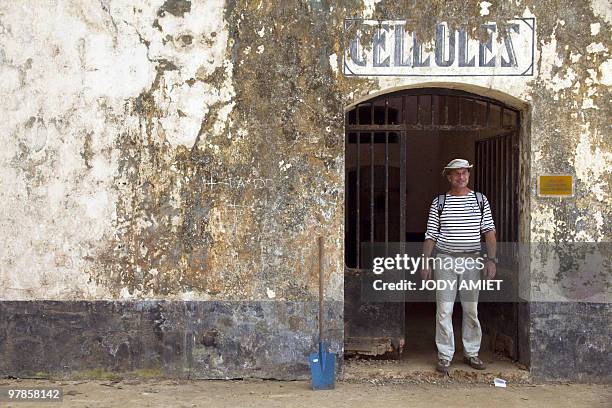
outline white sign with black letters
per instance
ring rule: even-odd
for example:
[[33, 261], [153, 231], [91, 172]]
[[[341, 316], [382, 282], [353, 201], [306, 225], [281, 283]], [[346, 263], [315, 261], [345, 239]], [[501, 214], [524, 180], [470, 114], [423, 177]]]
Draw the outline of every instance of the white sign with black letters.
[[[483, 24], [480, 28], [485, 32], [487, 40], [481, 41], [471, 38], [465, 30], [449, 30], [446, 23], [437, 23], [435, 40], [422, 45], [408, 28], [409, 24], [402, 20], [385, 21], [354, 19], [345, 19], [345, 36], [352, 35], [344, 41], [348, 46], [344, 54], [344, 74], [348, 76], [532, 76], [534, 68], [535, 18], [521, 18], [508, 21], [505, 27], [507, 35], [500, 36], [496, 23]], [[370, 44], [363, 44], [362, 35], [364, 26], [373, 31]]]

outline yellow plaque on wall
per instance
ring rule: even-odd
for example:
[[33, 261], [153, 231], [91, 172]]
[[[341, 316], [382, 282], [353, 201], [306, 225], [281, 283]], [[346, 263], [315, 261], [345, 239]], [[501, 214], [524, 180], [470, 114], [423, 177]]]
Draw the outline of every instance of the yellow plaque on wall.
[[574, 181], [572, 175], [540, 175], [538, 178], [538, 195], [541, 197], [570, 197], [574, 195]]

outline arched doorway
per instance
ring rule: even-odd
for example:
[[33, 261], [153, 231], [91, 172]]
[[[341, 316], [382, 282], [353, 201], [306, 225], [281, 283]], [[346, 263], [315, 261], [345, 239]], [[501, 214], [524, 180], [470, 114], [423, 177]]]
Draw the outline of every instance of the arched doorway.
[[[435, 305], [431, 303], [365, 303], [361, 297], [361, 275], [368, 272], [359, 262], [362, 243], [407, 242], [423, 242], [429, 206], [436, 195], [447, 190], [447, 183], [439, 172], [450, 159], [460, 157], [476, 164], [471, 176], [470, 188], [484, 193], [490, 201], [496, 226], [498, 242], [517, 242], [519, 231], [519, 156], [520, 112], [515, 108], [493, 99], [460, 90], [440, 88], [420, 88], [403, 90], [378, 96], [353, 106], [345, 115], [346, 200], [345, 207], [345, 350], [349, 353], [376, 355], [388, 354], [398, 356], [408, 350], [435, 349], [433, 336]], [[489, 335], [490, 343], [482, 346], [496, 347], [496, 342], [502, 345], [504, 354], [514, 359], [519, 359], [519, 320], [517, 304], [509, 302], [479, 304], [479, 311], [484, 332]], [[517, 270], [515, 253], [502, 250], [500, 254], [502, 267], [509, 271]]]

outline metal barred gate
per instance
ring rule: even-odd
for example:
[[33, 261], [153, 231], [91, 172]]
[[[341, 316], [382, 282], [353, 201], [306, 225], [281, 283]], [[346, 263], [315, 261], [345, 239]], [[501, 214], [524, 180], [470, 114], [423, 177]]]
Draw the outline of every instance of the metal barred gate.
[[[496, 225], [503, 225], [497, 236], [509, 241], [515, 241], [518, 233], [518, 203], [512, 200], [518, 188], [518, 150], [519, 112], [499, 102], [467, 92], [438, 88], [423, 88], [386, 94], [359, 104], [345, 113], [345, 186], [345, 351], [374, 355], [388, 353], [400, 355], [405, 341], [410, 335], [405, 328], [405, 308], [403, 303], [369, 303], [361, 301], [360, 276], [369, 270], [359, 263], [362, 243], [422, 242], [425, 231], [407, 228], [408, 217], [427, 215], [416, 209], [424, 198], [430, 202], [433, 197], [419, 198], [407, 190], [407, 185], [415, 183], [415, 173], [420, 178], [419, 183], [439, 182], [440, 175], [419, 175], [412, 167], [414, 159], [432, 153], [421, 149], [423, 140], [437, 138], [451, 141], [454, 136], [470, 139], [477, 170], [472, 175], [475, 186], [491, 199]], [[443, 181], [439, 188], [445, 188]]]

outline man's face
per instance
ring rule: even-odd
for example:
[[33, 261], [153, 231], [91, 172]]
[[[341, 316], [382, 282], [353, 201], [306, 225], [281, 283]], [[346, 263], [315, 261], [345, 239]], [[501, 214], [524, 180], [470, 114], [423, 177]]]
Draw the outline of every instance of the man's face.
[[464, 188], [468, 186], [469, 180], [469, 170], [465, 168], [460, 169], [453, 169], [448, 172], [447, 177], [449, 182], [453, 188]]

